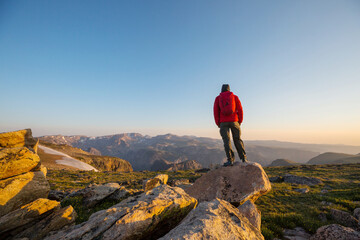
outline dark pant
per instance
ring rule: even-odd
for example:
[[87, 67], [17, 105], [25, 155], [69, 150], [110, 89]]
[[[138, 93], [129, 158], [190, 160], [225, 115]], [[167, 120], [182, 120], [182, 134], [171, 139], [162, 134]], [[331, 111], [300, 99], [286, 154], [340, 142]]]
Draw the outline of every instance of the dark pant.
[[240, 160], [244, 160], [246, 155], [243, 142], [240, 138], [241, 132], [240, 128], [240, 124], [237, 122], [222, 122], [224, 123], [220, 123], [220, 133], [222, 137], [224, 144], [225, 152], [229, 163], [230, 162], [234, 162], [235, 159], [233, 150], [232, 150], [230, 138], [230, 132], [229, 130], [231, 129], [233, 140], [239, 156]]

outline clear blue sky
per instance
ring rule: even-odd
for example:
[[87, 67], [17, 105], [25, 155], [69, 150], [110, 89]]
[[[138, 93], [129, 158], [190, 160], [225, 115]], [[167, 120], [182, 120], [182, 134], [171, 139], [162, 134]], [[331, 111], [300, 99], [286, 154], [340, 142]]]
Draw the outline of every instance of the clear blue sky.
[[0, 132], [32, 127], [35, 136], [53, 134], [71, 134], [100, 135], [127, 132], [138, 132], [151, 135], [169, 133], [188, 135], [219, 137], [212, 113], [213, 102], [223, 83], [229, 83], [233, 92], [239, 96], [244, 108], [244, 119], [242, 133], [244, 139], [272, 139], [302, 142], [360, 144], [360, 1], [284, 1], [80, 1], [12, 1], [1, 0], [0, 8]]

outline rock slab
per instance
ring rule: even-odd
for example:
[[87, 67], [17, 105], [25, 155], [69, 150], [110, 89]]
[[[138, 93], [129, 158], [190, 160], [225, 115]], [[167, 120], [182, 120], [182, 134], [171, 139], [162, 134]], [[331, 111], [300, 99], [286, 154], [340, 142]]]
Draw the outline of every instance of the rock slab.
[[239, 212], [240, 211], [226, 201], [219, 199], [215, 199], [209, 202], [201, 202], [196, 209], [192, 210], [180, 224], [163, 237], [159, 239], [164, 240], [200, 240], [204, 239], [221, 240], [263, 240], [264, 238], [259, 230], [250, 223], [246, 217]]
[[256, 163], [238, 163], [240, 162], [234, 164], [234, 166], [224, 167], [217, 169], [211, 171], [196, 180], [192, 186], [186, 189], [186, 192], [200, 201], [210, 201], [217, 198], [222, 199], [231, 203], [236, 203], [241, 204], [249, 200], [255, 201], [258, 197], [265, 194], [271, 190], [271, 185], [267, 175], [261, 166]]
[[66, 230], [62, 230], [54, 234], [49, 235], [44, 239], [49, 240], [65, 239], [70, 240], [86, 239], [88, 240], [95, 239], [109, 240], [116, 239], [156, 239], [163, 235], [178, 224], [180, 220], [184, 218], [197, 204], [196, 199], [192, 198], [181, 189], [175, 187], [173, 188], [167, 185], [160, 185], [152, 190], [134, 197], [130, 197], [106, 210], [104, 210], [94, 213], [87, 222], [71, 227]]
[[6, 148], [23, 147], [34, 148], [38, 142], [32, 137], [32, 133], [31, 129], [23, 129], [25, 130], [14, 131], [12, 132], [0, 133], [0, 148]]
[[285, 174], [287, 175], [283, 176], [283, 181], [289, 183], [299, 184], [311, 186], [317, 185], [322, 183], [323, 182], [319, 179], [311, 177], [298, 176], [289, 174]]
[[260, 230], [261, 228], [261, 214], [260, 210], [258, 210], [255, 204], [250, 200], [248, 200], [243, 204], [238, 207], [238, 209], [249, 221], [252, 224], [258, 229]]

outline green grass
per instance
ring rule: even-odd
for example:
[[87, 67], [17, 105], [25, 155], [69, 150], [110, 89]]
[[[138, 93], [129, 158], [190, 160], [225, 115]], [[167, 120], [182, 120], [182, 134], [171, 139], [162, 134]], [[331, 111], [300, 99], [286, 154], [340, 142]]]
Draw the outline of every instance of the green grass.
[[[265, 170], [269, 177], [282, 176], [288, 173], [301, 176], [316, 177], [322, 180], [323, 184], [311, 187], [287, 183], [272, 183], [272, 191], [260, 198], [255, 202], [262, 214], [262, 233], [266, 239], [283, 238], [283, 228], [289, 228], [302, 227], [307, 231], [311, 233], [315, 233], [316, 229], [321, 226], [333, 223], [331, 218], [330, 211], [333, 208], [346, 211], [352, 213], [355, 208], [360, 207], [360, 164], [348, 164], [346, 165], [305, 165], [285, 167], [267, 167]], [[147, 171], [141, 172], [120, 173], [110, 172], [100, 172], [49, 170], [48, 177], [52, 189], [62, 190], [64, 191], [81, 189], [92, 183], [101, 184], [112, 182], [116, 182], [127, 188], [139, 189], [142, 188], [142, 180], [153, 177], [158, 174], [163, 173], [170, 175], [168, 180], [186, 178], [192, 182], [202, 175], [193, 171], [163, 172], [151, 172]], [[82, 204], [82, 199], [78, 197], [67, 200], [68, 201], [62, 203], [63, 206], [72, 205], [78, 213], [77, 223], [86, 221], [91, 214], [102, 209], [105, 209], [117, 203], [109, 201], [105, 201], [91, 209], [85, 209]], [[309, 188], [309, 193], [302, 194], [295, 191], [296, 188], [305, 188]], [[328, 220], [323, 223], [318, 217], [320, 213], [326, 215]], [[320, 192], [326, 188], [328, 192]]]

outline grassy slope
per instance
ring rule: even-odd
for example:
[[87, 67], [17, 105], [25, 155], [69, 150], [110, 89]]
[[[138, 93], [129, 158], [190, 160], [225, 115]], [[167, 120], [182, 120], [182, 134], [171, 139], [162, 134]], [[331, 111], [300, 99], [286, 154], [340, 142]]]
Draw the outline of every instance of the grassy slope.
[[[303, 227], [309, 232], [314, 233], [318, 227], [332, 223], [329, 212], [331, 208], [341, 209], [352, 213], [355, 208], [360, 206], [360, 190], [359, 186], [360, 182], [360, 164], [351, 164], [347, 165], [305, 165], [286, 167], [267, 167], [265, 170], [269, 177], [282, 176], [287, 173], [301, 176], [316, 177], [320, 178], [325, 184], [309, 187], [310, 192], [306, 194], [300, 194], [293, 189], [307, 186], [284, 183], [273, 183], [271, 192], [257, 200], [256, 204], [262, 213], [262, 232], [266, 239], [271, 239], [275, 237], [282, 237], [282, 232], [283, 228], [293, 228], [297, 226]], [[83, 188], [91, 183], [97, 183], [101, 184], [109, 182], [118, 182], [122, 185], [128, 188], [141, 188], [141, 184], [142, 180], [154, 176], [160, 172], [142, 172], [121, 173], [74, 171], [69, 171], [49, 170], [48, 177], [52, 189], [70, 190]], [[84, 221], [89, 217], [92, 212], [109, 207], [112, 203], [106, 203], [86, 212], [81, 207], [81, 201], [77, 199], [68, 203], [74, 206], [80, 216], [80, 221]], [[176, 179], [187, 178], [193, 181], [202, 175], [191, 170], [187, 171], [169, 172], [162, 172], [168, 174], [170, 179]], [[321, 213], [327, 214], [329, 220], [326, 222], [321, 222], [317, 216]], [[329, 189], [325, 194], [320, 192], [324, 189]], [[321, 202], [331, 203], [331, 205], [326, 205]]]
[[311, 159], [306, 163], [311, 164], [331, 164], [335, 163], [335, 161], [348, 158], [355, 157], [355, 155], [341, 153], [327, 152], [322, 154], [321, 154]]

